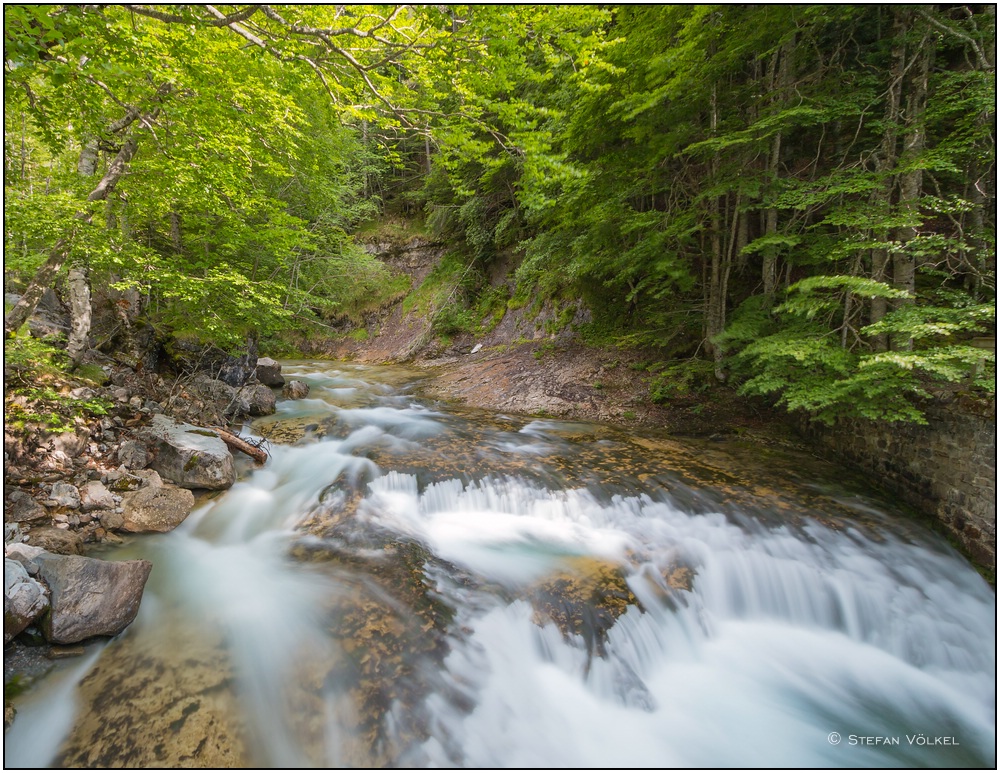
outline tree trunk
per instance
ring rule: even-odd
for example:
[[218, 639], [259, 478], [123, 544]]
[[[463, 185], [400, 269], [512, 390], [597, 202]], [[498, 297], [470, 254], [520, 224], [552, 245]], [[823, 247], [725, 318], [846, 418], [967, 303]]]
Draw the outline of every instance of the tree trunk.
[[[57, 242], [50, 251], [48, 259], [37, 270], [24, 294], [4, 320], [4, 337], [12, 337], [33, 313], [45, 290], [51, 286], [56, 276], [69, 257], [77, 226], [74, 226], [70, 234]], [[105, 200], [126, 169], [137, 148], [137, 141], [130, 137], [124, 144], [95, 189], [87, 196], [90, 202]], [[89, 224], [92, 218], [91, 212], [81, 211], [76, 213], [75, 218]], [[89, 315], [83, 335], [84, 340], [89, 331]]]
[[72, 367], [76, 367], [81, 363], [83, 355], [89, 348], [88, 340], [92, 319], [91, 295], [86, 265], [74, 264], [68, 271], [69, 304], [71, 321], [71, 329], [67, 347], [67, 351]]
[[[709, 289], [706, 313], [706, 339], [715, 364], [715, 376], [720, 381], [725, 381], [725, 374], [722, 366], [723, 354], [721, 349], [712, 339], [722, 331], [725, 325], [725, 288], [728, 275], [728, 258], [723, 249], [722, 198], [714, 195], [709, 202], [709, 231], [711, 255], [711, 265], [709, 275]], [[710, 136], [716, 135], [718, 123], [717, 87], [713, 84], [711, 92], [710, 107]], [[711, 182], [716, 182], [718, 177], [718, 163], [714, 155], [709, 165]]]
[[[772, 72], [771, 85], [775, 103], [779, 108], [784, 106], [791, 79], [790, 61], [794, 40], [782, 45], [775, 53], [775, 61], [770, 68]], [[764, 295], [770, 298], [774, 295], [777, 283], [777, 245], [767, 245], [763, 252], [762, 278]], [[783, 133], [779, 130], [773, 135], [768, 163], [768, 169], [771, 180], [776, 181], [778, 177]], [[768, 207], [765, 216], [765, 237], [772, 237], [777, 233], [778, 213], [776, 207]]]
[[99, 149], [97, 140], [93, 139], [88, 141], [81, 151], [77, 169], [78, 173], [83, 176], [91, 176], [95, 174], [97, 170]]
[[56, 276], [68, 258], [76, 231], [74, 229], [69, 235], [59, 240], [50, 250], [48, 259], [38, 268], [29, 286], [5, 318], [4, 323], [4, 333], [6, 338], [11, 338], [33, 313], [46, 289], [52, 285]]
[[[873, 195], [873, 207], [880, 207], [889, 210], [895, 182], [888, 174], [894, 168], [897, 160], [898, 125], [900, 118], [901, 95], [906, 63], [906, 50], [904, 37], [907, 27], [903, 12], [896, 12], [894, 16], [893, 34], [894, 38], [891, 56], [890, 79], [885, 114], [885, 126], [876, 169], [886, 177], [881, 191]], [[871, 276], [875, 281], [884, 282], [888, 280], [889, 253], [887, 247], [879, 247], [872, 250], [871, 259], [872, 263]], [[871, 298], [869, 321], [874, 324], [884, 317], [888, 309], [887, 299], [880, 297]], [[889, 342], [886, 334], [878, 334], [871, 339], [874, 351], [887, 351]], [[889, 242], [889, 232], [884, 229], [873, 236], [882, 243]]]
[[[913, 162], [924, 150], [926, 143], [925, 116], [930, 66], [934, 51], [932, 37], [925, 27], [924, 35], [915, 54], [915, 60], [910, 69], [904, 115], [906, 130], [901, 161]], [[916, 225], [906, 225], [896, 229], [895, 236], [902, 248], [893, 252], [892, 261], [894, 286], [909, 293], [911, 297], [894, 301], [894, 309], [913, 303], [915, 291], [915, 257], [905, 248], [917, 235]], [[916, 218], [923, 180], [922, 168], [914, 168], [899, 176], [899, 210]], [[912, 348], [912, 338], [893, 338], [893, 348], [897, 350], [908, 350]]]

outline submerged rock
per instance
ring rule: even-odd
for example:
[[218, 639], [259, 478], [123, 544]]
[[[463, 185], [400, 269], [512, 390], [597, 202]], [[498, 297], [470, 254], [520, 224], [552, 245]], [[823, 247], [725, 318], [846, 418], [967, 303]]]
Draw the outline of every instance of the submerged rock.
[[592, 558], [575, 558], [567, 561], [569, 566], [539, 582], [531, 592], [532, 601], [535, 608], [535, 622], [540, 625], [550, 620], [557, 626], [564, 637], [579, 635], [583, 637], [592, 653], [603, 654], [607, 632], [630, 606], [639, 606], [639, 602], [628, 586], [620, 567], [612, 563]]
[[154, 448], [154, 459], [149, 466], [161, 475], [182, 487], [190, 489], [199, 488], [216, 490], [230, 488], [236, 480], [235, 468], [232, 456], [225, 444], [216, 433], [193, 425], [178, 422], [164, 415], [154, 415], [149, 431], [150, 441]]
[[283, 397], [290, 399], [301, 399], [308, 396], [310, 389], [308, 385], [301, 381], [293, 380], [284, 385], [282, 392]]
[[242, 738], [245, 731], [240, 722], [242, 708], [232, 688], [235, 674], [219, 638], [213, 638], [206, 626], [189, 621], [176, 620], [164, 631], [148, 637], [143, 631], [116, 641], [109, 646], [107, 654], [79, 686], [77, 697], [81, 709], [52, 766], [58, 768], [232, 769], [252, 767]]
[[64, 556], [46, 553], [35, 558], [39, 568], [39, 576], [50, 589], [50, 613], [42, 621], [42, 633], [48, 641], [61, 644], [76, 643], [94, 636], [114, 636], [126, 628], [134, 619], [138, 611], [146, 581], [153, 566], [146, 560], [106, 561], [78, 556]]

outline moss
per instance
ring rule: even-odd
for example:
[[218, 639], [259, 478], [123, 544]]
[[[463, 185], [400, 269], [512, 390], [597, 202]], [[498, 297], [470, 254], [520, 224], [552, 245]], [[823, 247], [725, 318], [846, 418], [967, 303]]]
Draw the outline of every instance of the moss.
[[200, 457], [198, 454], [193, 454], [183, 467], [184, 472], [188, 472], [194, 468], [198, 464]]
[[536, 585], [531, 594], [535, 610], [535, 622], [540, 625], [551, 620], [566, 637], [576, 635], [584, 638], [592, 652], [602, 654], [608, 632], [620, 616], [632, 606], [640, 607], [638, 600], [628, 586], [620, 567], [611, 563], [591, 558], [570, 559], [567, 569], [550, 576]]
[[108, 376], [100, 366], [96, 364], [86, 364], [78, 366], [74, 374], [79, 378], [98, 386], [102, 386], [108, 382]]

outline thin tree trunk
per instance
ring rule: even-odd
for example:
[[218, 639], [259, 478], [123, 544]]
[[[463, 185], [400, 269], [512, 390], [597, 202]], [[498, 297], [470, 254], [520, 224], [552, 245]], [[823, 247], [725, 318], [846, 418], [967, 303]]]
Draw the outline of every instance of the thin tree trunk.
[[[924, 122], [930, 65], [933, 54], [932, 37], [927, 29], [916, 53], [916, 59], [909, 78], [905, 110], [906, 133], [902, 158], [911, 162], [924, 151], [926, 141], [926, 134]], [[913, 255], [905, 248], [917, 235], [917, 229], [913, 224], [896, 228], [895, 237], [904, 249], [893, 251], [893, 286], [908, 293], [910, 297], [894, 301], [894, 309], [914, 302], [916, 261]], [[901, 175], [899, 185], [899, 209], [916, 218], [923, 180], [922, 168], [916, 167]], [[912, 348], [912, 338], [893, 339], [893, 348], [897, 350], [908, 350]]]
[[6, 339], [14, 336], [19, 328], [24, 324], [33, 313], [46, 289], [52, 286], [54, 279], [68, 258], [76, 232], [75, 227], [69, 235], [57, 241], [49, 252], [49, 257], [37, 270], [31, 282], [20, 298], [4, 319], [4, 332]]
[[[59, 240], [50, 251], [48, 259], [39, 267], [25, 292], [6, 317], [4, 321], [4, 337], [12, 337], [34, 312], [45, 290], [51, 286], [56, 276], [69, 257], [77, 228], [75, 224], [69, 235]], [[126, 169], [137, 148], [137, 141], [133, 138], [128, 138], [95, 189], [87, 196], [90, 202], [105, 200]], [[81, 211], [75, 214], [75, 219], [89, 224], [92, 218], [91, 212]]]
[[[881, 205], [888, 211], [895, 184], [888, 172], [895, 167], [897, 156], [898, 126], [906, 56], [905, 40], [906, 24], [901, 13], [895, 13], [893, 28], [894, 42], [892, 47], [890, 76], [885, 115], [885, 126], [876, 170], [886, 177], [881, 191], [873, 196], [873, 206]], [[872, 260], [871, 278], [879, 282], [887, 282], [890, 257], [887, 247], [879, 247], [872, 250]], [[869, 321], [874, 324], [884, 317], [888, 309], [887, 299], [881, 297], [871, 298]], [[872, 345], [875, 351], [888, 351], [889, 340], [886, 333], [873, 336]], [[874, 235], [879, 242], [886, 243], [890, 240], [886, 229]]]
[[[723, 330], [725, 314], [725, 287], [729, 267], [722, 264], [727, 263], [723, 248], [722, 228], [721, 197], [713, 196], [709, 203], [709, 227], [711, 258], [706, 326], [706, 336], [715, 366], [715, 376], [720, 381], [725, 381], [725, 374], [722, 366], [723, 356], [721, 348], [711, 340]], [[710, 136], [715, 136], [718, 124], [717, 88], [713, 83], [710, 104]], [[714, 155], [710, 163], [710, 179], [713, 183], [717, 181], [718, 173], [718, 164]]]
[[[775, 53], [776, 65], [772, 64], [772, 82], [772, 86], [775, 102], [780, 106], [784, 106], [791, 79], [790, 61], [793, 42], [791, 41], [781, 46]], [[763, 254], [762, 277], [764, 295], [770, 298], [774, 295], [777, 283], [777, 246], [772, 244], [765, 247]], [[778, 178], [782, 140], [782, 133], [779, 129], [772, 139], [768, 169], [772, 182]], [[778, 214], [777, 207], [767, 207], [765, 219], [765, 237], [773, 237], [777, 232]]]

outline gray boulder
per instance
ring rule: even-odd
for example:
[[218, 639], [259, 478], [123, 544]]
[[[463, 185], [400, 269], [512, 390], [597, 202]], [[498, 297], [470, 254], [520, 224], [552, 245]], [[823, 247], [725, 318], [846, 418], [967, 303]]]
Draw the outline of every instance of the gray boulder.
[[149, 466], [165, 478], [184, 488], [192, 489], [199, 488], [218, 490], [231, 487], [235, 481], [235, 468], [232, 456], [225, 444], [216, 433], [193, 425], [178, 422], [162, 414], [154, 415], [148, 431], [149, 440], [155, 455]]
[[73, 509], [79, 508], [81, 503], [79, 490], [73, 485], [61, 482], [57, 482], [52, 485], [50, 500], [54, 506], [67, 507]]
[[5, 644], [36, 620], [49, 605], [49, 595], [46, 588], [30, 576], [26, 568], [18, 561], [5, 557], [4, 568], [4, 640]]
[[284, 386], [285, 380], [281, 373], [281, 365], [276, 361], [268, 357], [258, 358], [255, 372], [255, 376], [260, 383], [267, 386]]
[[177, 527], [190, 513], [194, 506], [194, 495], [187, 489], [175, 487], [159, 486], [161, 487], [147, 487], [125, 495], [122, 501], [122, 524], [120, 528], [130, 532], [168, 532]]
[[5, 514], [5, 520], [21, 523], [41, 521], [48, 517], [48, 511], [29, 494], [21, 489], [14, 489], [7, 499]]
[[144, 468], [149, 460], [149, 454], [147, 448], [141, 443], [135, 440], [127, 440], [119, 446], [116, 453], [116, 457], [119, 463], [125, 465], [126, 468], [136, 470]]
[[79, 489], [81, 508], [84, 512], [114, 508], [116, 504], [113, 494], [99, 481], [90, 481]]
[[252, 416], [260, 416], [269, 415], [275, 413], [276, 407], [276, 401], [275, 396], [271, 388], [262, 384], [244, 386], [239, 391], [239, 395], [242, 400], [245, 400], [247, 408], [247, 413]]
[[308, 385], [301, 381], [293, 380], [284, 385], [282, 392], [283, 397], [291, 399], [301, 399], [307, 397], [310, 390]]
[[152, 567], [150, 562], [143, 560], [116, 562], [83, 557], [44, 554], [35, 559], [39, 565], [39, 576], [50, 589], [50, 613], [43, 618], [41, 627], [43, 634], [48, 641], [60, 644], [71, 644], [96, 636], [114, 636], [126, 628], [134, 619], [138, 611], [145, 584]]

